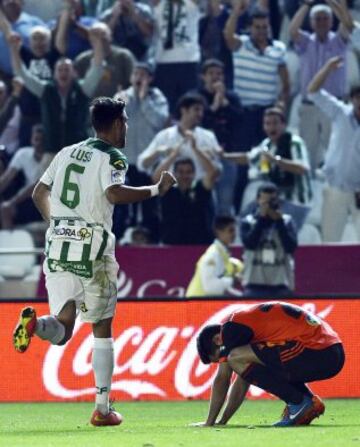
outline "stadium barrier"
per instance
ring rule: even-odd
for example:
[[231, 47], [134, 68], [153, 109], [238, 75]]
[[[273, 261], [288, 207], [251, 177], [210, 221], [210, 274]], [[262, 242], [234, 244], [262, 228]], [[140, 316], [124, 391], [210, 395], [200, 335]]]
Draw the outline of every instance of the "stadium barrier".
[[[118, 292], [118, 298], [130, 297], [183, 297], [193, 274], [196, 262], [206, 248], [202, 246], [142, 247], [125, 247], [116, 248], [116, 257], [120, 266]], [[356, 295], [360, 289], [360, 277], [357, 269], [360, 264], [360, 251], [357, 246], [351, 245], [338, 245], [314, 246], [300, 247], [296, 252], [296, 264], [295, 277], [296, 293], [302, 296], [316, 296], [320, 294], [326, 296], [343, 295], [347, 294]], [[38, 290], [37, 297], [46, 297], [44, 279], [42, 275]], [[233, 252], [235, 256], [241, 257], [241, 247], [234, 247]]]
[[[113, 397], [117, 400], [167, 400], [208, 399], [216, 367], [201, 364], [197, 356], [195, 343], [196, 335], [203, 325], [223, 321], [235, 310], [254, 301], [214, 300], [146, 300], [140, 302], [136, 300], [122, 300], [118, 302], [114, 323], [115, 361], [112, 390]], [[14, 351], [11, 342], [12, 331], [24, 302], [8, 301], [0, 304], [2, 319], [0, 334], [3, 360], [0, 387], [0, 400], [8, 402], [15, 401], [91, 401], [95, 393], [91, 364], [92, 341], [91, 326], [77, 321], [72, 339], [64, 346], [58, 348], [34, 337], [28, 352], [21, 354]], [[303, 299], [289, 300], [326, 319], [341, 336], [346, 350], [346, 365], [336, 378], [314, 384], [312, 389], [323, 397], [360, 397], [360, 351], [358, 347], [360, 332], [359, 322], [360, 308], [360, 298], [347, 299]], [[249, 398], [270, 398], [267, 394], [255, 387], [250, 387]], [[47, 303], [38, 301], [33, 304], [39, 314], [48, 313]]]

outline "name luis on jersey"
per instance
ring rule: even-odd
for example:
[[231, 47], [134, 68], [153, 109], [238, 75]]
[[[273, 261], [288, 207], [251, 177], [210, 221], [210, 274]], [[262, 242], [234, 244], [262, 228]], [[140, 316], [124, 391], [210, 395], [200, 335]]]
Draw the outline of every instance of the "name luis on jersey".
[[70, 156], [70, 157], [79, 161], [88, 162], [91, 160], [93, 154], [92, 151], [86, 151], [80, 148], [75, 148], [72, 152]]

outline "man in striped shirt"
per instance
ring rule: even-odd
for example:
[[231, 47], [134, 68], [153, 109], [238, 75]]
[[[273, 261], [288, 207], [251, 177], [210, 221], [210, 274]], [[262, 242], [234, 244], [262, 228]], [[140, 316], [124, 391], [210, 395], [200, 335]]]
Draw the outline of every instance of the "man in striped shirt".
[[[244, 153], [258, 144], [265, 137], [263, 129], [263, 116], [265, 109], [279, 102], [286, 104], [289, 92], [289, 79], [288, 72], [285, 62], [285, 55], [286, 47], [282, 42], [270, 39], [270, 23], [267, 13], [260, 11], [255, 11], [251, 16], [250, 35], [236, 35], [235, 30], [238, 19], [246, 10], [248, 2], [244, 0], [233, 0], [233, 9], [225, 28], [225, 36], [229, 49], [233, 51], [234, 79], [234, 90], [240, 97], [244, 112], [240, 126], [241, 130], [239, 141], [240, 145], [239, 149]], [[239, 203], [247, 181], [247, 169], [239, 168], [238, 175], [237, 195], [235, 202]]]
[[[225, 35], [228, 47], [233, 51], [234, 73], [234, 90], [239, 95], [245, 110], [244, 127], [249, 140], [244, 148], [246, 150], [260, 142], [263, 137], [262, 119], [264, 110], [278, 101], [287, 102], [289, 91], [288, 71], [285, 62], [285, 55], [286, 47], [282, 42], [270, 39], [270, 23], [267, 13], [260, 11], [254, 12], [251, 17], [250, 35], [235, 35], [235, 29], [238, 18], [246, 10], [246, 2], [242, 0], [234, 0], [233, 9], [225, 28]], [[279, 92], [279, 80], [282, 85]]]
[[111, 231], [114, 204], [125, 204], [141, 201], [159, 194], [164, 195], [176, 181], [170, 173], [163, 172], [158, 183], [148, 187], [132, 187], [124, 185], [128, 164], [127, 159], [120, 149], [124, 147], [127, 128], [127, 117], [123, 100], [100, 97], [93, 101], [90, 111], [96, 137], [62, 149], [55, 157], [34, 189], [33, 197], [35, 204], [48, 224], [46, 256], [44, 266], [51, 314], [37, 318], [35, 309], [28, 307], [22, 311], [13, 339], [15, 349], [19, 352], [26, 351], [34, 334], [55, 345], [63, 345], [71, 338], [77, 314], [81, 312], [81, 321], [93, 324], [94, 345], [92, 362], [95, 376], [96, 394], [96, 408], [90, 421], [94, 426], [119, 425], [122, 421], [121, 415], [109, 407], [109, 395], [114, 362], [114, 354], [112, 332], [112, 319], [114, 315], [117, 297], [117, 277], [118, 265], [114, 257], [115, 238]]

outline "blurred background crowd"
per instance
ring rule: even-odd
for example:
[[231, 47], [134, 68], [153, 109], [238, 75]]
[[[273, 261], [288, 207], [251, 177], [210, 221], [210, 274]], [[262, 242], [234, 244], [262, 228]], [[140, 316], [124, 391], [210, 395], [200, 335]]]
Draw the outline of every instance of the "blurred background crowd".
[[119, 96], [126, 99], [129, 127], [125, 152], [129, 160], [128, 183], [135, 186], [150, 184], [158, 180], [161, 170], [173, 170], [179, 185], [163, 198], [154, 198], [137, 206], [117, 206], [114, 213], [114, 231], [120, 244], [209, 244], [214, 240], [213, 225], [216, 216], [235, 216], [238, 221], [252, 213], [257, 204], [257, 191], [262, 184], [274, 183], [278, 190], [280, 212], [291, 216], [299, 243], [304, 244], [360, 240], [360, 23], [360, 0], [80, 0], [0, 0], [0, 229], [27, 228], [39, 247], [43, 246], [44, 225], [31, 200], [32, 188], [60, 148], [91, 136], [88, 113], [89, 102], [96, 96]]

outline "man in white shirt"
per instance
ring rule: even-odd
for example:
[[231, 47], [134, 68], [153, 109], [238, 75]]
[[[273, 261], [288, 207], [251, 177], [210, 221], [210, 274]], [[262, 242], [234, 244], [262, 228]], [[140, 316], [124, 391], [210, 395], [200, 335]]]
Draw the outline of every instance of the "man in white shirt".
[[198, 4], [198, 0], [153, 0], [154, 5], [154, 11], [158, 34], [155, 59], [157, 65], [155, 79], [156, 85], [163, 91], [169, 102], [171, 113], [174, 113], [176, 104], [179, 97], [195, 87], [197, 83], [198, 71], [198, 66], [200, 59], [200, 48], [198, 36], [198, 25], [200, 18], [200, 9]]
[[13, 228], [14, 224], [27, 223], [41, 219], [40, 215], [35, 208], [30, 198], [35, 185], [39, 179], [44, 170], [44, 133], [42, 125], [35, 125], [32, 129], [31, 146], [18, 149], [11, 161], [7, 169], [0, 178], [0, 193], [6, 190], [15, 179], [20, 172], [24, 175], [25, 182], [24, 186], [12, 197], [2, 202], [1, 207], [1, 225], [2, 229], [9, 229]]
[[321, 88], [329, 75], [343, 64], [342, 58], [335, 57], [330, 59], [318, 72], [312, 80], [308, 88], [309, 97], [331, 120], [332, 128], [330, 140], [323, 168], [327, 182], [323, 194], [322, 223], [323, 242], [340, 242], [349, 214], [352, 216], [359, 242], [360, 240], [360, 128], [360, 84], [353, 86], [350, 92], [350, 104], [345, 103]]
[[48, 224], [46, 255], [44, 266], [51, 315], [37, 317], [33, 307], [23, 309], [13, 335], [13, 345], [20, 354], [27, 350], [34, 335], [55, 345], [64, 345], [72, 336], [77, 314], [81, 311], [81, 321], [93, 324], [94, 344], [92, 361], [96, 388], [96, 407], [90, 422], [96, 426], [119, 425], [123, 418], [109, 406], [109, 396], [114, 365], [114, 348], [112, 334], [112, 324], [117, 298], [117, 277], [118, 265], [115, 259], [115, 238], [111, 230], [114, 205], [144, 200], [156, 195], [164, 195], [176, 181], [171, 174], [164, 172], [156, 185], [136, 188], [124, 185], [128, 163], [125, 155], [119, 150], [125, 146], [127, 119], [124, 101], [103, 97], [93, 100], [90, 112], [96, 137], [62, 149], [55, 157], [34, 189], [33, 197], [35, 204]]
[[193, 148], [193, 142], [199, 150], [205, 154], [216, 167], [219, 173], [221, 170], [221, 164], [219, 159], [220, 147], [213, 132], [199, 126], [202, 120], [204, 112], [204, 99], [199, 95], [189, 93], [180, 98], [177, 108], [180, 118], [178, 123], [159, 132], [154, 138], [148, 147], [138, 156], [137, 166], [139, 170], [146, 171], [150, 176], [154, 172], [156, 165], [166, 158], [175, 148], [179, 157], [189, 157], [194, 161], [196, 173], [196, 180], [203, 178], [205, 174], [204, 168], [199, 158]]

